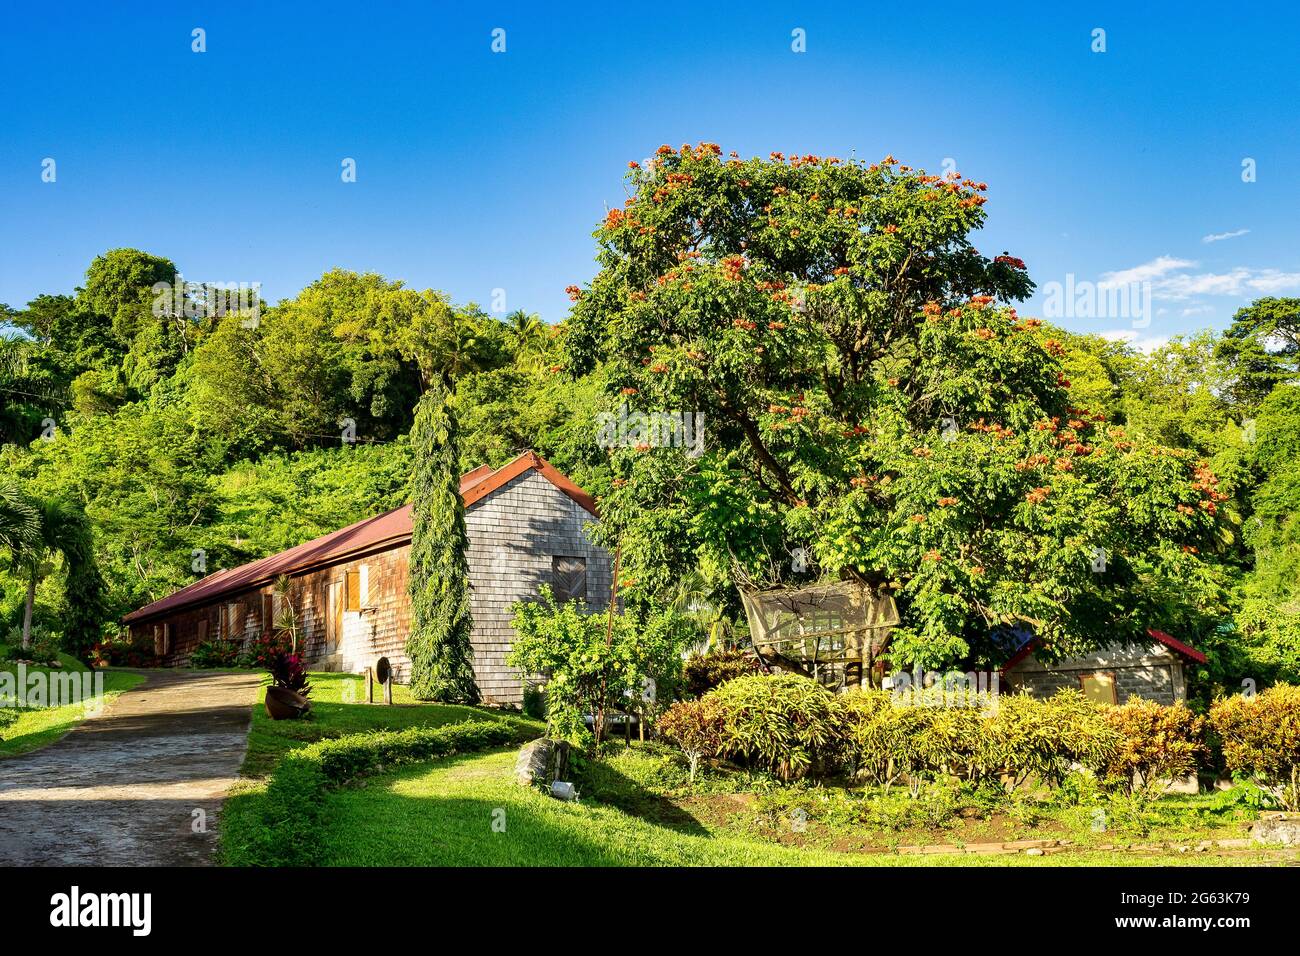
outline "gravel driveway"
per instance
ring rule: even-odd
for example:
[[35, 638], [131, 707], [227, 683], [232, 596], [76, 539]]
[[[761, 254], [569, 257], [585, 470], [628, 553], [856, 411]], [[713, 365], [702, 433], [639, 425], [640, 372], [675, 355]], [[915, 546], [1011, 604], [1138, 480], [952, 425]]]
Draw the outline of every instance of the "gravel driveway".
[[[146, 682], [122, 694], [109, 708], [82, 723], [61, 740], [41, 750], [0, 760], [0, 865], [88, 865], [111, 866], [200, 865], [212, 863], [217, 818], [223, 798], [236, 778], [245, 752], [251, 712], [261, 680], [260, 674], [147, 670]], [[199, 821], [206, 823], [206, 832], [195, 832]]]

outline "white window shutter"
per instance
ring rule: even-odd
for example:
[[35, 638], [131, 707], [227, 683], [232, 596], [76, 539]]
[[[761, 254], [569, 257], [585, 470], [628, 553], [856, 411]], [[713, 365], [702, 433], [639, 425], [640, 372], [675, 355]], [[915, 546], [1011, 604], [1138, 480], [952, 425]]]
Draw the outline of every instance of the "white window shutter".
[[367, 608], [370, 604], [369, 595], [368, 565], [361, 565], [360, 570], [360, 605]]

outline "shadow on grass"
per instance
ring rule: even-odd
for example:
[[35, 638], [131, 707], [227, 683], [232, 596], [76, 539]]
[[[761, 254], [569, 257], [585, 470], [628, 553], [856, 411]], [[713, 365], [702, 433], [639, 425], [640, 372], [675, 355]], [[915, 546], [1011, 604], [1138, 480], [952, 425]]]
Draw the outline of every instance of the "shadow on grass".
[[629, 815], [655, 825], [692, 835], [709, 836], [708, 832], [698, 819], [664, 796], [650, 790], [604, 761], [580, 758], [574, 772], [580, 795], [584, 798], [614, 807]]
[[[636, 846], [588, 820], [585, 806], [561, 803], [509, 781], [497, 767], [493, 772], [475, 773], [474, 765], [490, 754], [476, 753], [452, 756], [393, 776], [387, 775], [332, 791], [327, 797], [327, 828], [322, 838], [326, 866], [545, 866], [620, 867], [661, 862], [658, 854], [645, 847]], [[475, 790], [485, 786], [490, 792], [471, 795], [452, 794], [418, 795], [396, 792], [402, 781], [433, 770], [443, 775], [442, 786]], [[674, 834], [663, 828], [655, 843], [670, 844]], [[446, 778], [463, 774], [454, 783]]]

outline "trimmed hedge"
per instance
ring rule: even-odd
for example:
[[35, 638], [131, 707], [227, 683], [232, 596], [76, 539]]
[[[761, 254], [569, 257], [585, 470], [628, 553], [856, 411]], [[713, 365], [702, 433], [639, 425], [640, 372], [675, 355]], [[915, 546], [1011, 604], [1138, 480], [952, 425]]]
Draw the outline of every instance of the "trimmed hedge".
[[315, 866], [323, 862], [320, 835], [325, 792], [371, 773], [382, 773], [402, 765], [509, 744], [520, 739], [517, 730], [505, 720], [470, 720], [433, 728], [419, 727], [398, 731], [375, 731], [322, 741], [294, 751], [282, 758], [267, 786], [261, 811], [261, 824], [252, 843], [227, 863], [276, 866]]

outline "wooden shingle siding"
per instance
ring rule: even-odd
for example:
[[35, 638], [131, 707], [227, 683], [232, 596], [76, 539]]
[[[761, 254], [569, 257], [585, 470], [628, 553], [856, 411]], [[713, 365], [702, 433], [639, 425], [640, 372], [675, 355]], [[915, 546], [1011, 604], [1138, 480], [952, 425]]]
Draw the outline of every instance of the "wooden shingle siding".
[[[536, 598], [540, 585], [553, 583], [557, 557], [585, 561], [586, 601], [594, 611], [607, 608], [611, 581], [610, 554], [590, 542], [586, 527], [595, 522], [593, 515], [535, 470], [529, 470], [473, 503], [466, 512], [475, 674], [484, 703], [518, 706], [522, 701], [522, 674], [505, 664], [515, 635], [510, 625], [510, 606], [517, 601]], [[410, 546], [405, 544], [291, 578], [302, 646], [312, 668], [358, 672], [387, 655], [400, 683], [410, 679], [405, 644], [410, 624], [410, 604], [407, 589]], [[171, 650], [164, 663], [184, 666], [199, 641], [199, 621], [207, 620], [207, 634], [215, 636], [226, 605], [237, 604], [235, 638], [247, 641], [275, 625], [268, 617], [274, 586], [225, 596], [211, 605], [180, 611], [165, 618], [172, 626]], [[364, 571], [360, 610], [346, 610], [344, 598], [351, 581], [355, 594]], [[337, 639], [330, 644], [328, 621], [332, 614], [337, 624]]]
[[516, 705], [522, 702], [522, 675], [505, 664], [514, 636], [510, 623], [510, 607], [517, 601], [535, 598], [542, 584], [551, 584], [555, 556], [584, 558], [587, 566], [587, 605], [596, 610], [607, 608], [611, 577], [609, 554], [592, 543], [585, 530], [594, 520], [591, 514], [536, 472], [528, 471], [482, 499], [467, 511], [466, 522], [470, 545], [467, 555], [473, 587], [472, 603], [476, 678], [485, 700]]

